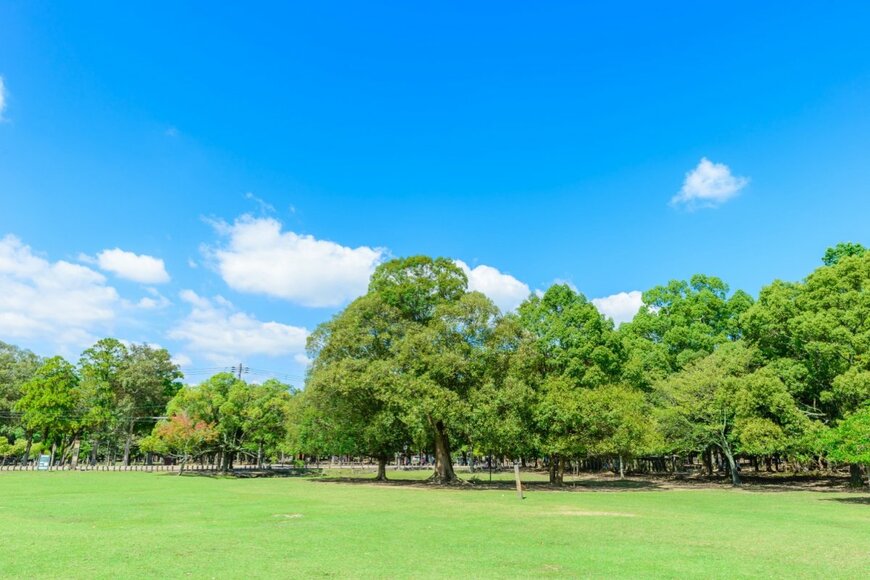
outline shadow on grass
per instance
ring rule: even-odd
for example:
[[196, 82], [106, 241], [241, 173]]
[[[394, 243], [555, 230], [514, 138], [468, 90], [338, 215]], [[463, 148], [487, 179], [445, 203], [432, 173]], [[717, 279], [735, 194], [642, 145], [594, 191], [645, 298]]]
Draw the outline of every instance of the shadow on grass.
[[[744, 474], [742, 485], [735, 488], [727, 476], [635, 475], [622, 480], [603, 474], [586, 474], [576, 478], [567, 479], [563, 486], [553, 486], [545, 480], [523, 481], [523, 489], [530, 491], [560, 491], [571, 492], [594, 491], [603, 492], [664, 491], [680, 489], [737, 489], [755, 492], [778, 493], [800, 491], [827, 493], [853, 491], [848, 485], [848, 477], [833, 475], [795, 474]], [[418, 479], [389, 479], [381, 482], [371, 477], [347, 476], [322, 476], [313, 478], [312, 482], [357, 485], [374, 485], [390, 487], [447, 488], [482, 490], [515, 490], [515, 482], [511, 479], [488, 481], [483, 478], [473, 478], [446, 485]], [[868, 503], [864, 498], [846, 498], [855, 503]]]
[[865, 496], [853, 497], [827, 498], [823, 501], [831, 501], [851, 504], [866, 505], [870, 506], [870, 496], [866, 495]]
[[[741, 486], [734, 488], [726, 476], [636, 475], [621, 480], [604, 474], [585, 474], [575, 478], [568, 478], [562, 486], [555, 486], [542, 479], [523, 481], [523, 489], [530, 491], [557, 491], [572, 492], [595, 491], [602, 492], [665, 491], [679, 489], [741, 489], [746, 491], [776, 493], [800, 491], [811, 491], [824, 493], [857, 491], [849, 486], [849, 477], [834, 475], [800, 474], [743, 474]], [[512, 478], [492, 481], [474, 476], [448, 484], [435, 483], [427, 479], [409, 479], [403, 478], [376, 480], [372, 475], [327, 475], [323, 469], [311, 468], [274, 468], [268, 469], [241, 469], [224, 472], [212, 470], [197, 470], [185, 471], [183, 477], [202, 477], [218, 479], [289, 478], [304, 478], [315, 483], [432, 489], [497, 490], [507, 491], [515, 490], [515, 483]], [[830, 498], [830, 501], [870, 505], [870, 497], [862, 496], [850, 498]], [[523, 472], [528, 477], [545, 475], [540, 472]], [[160, 475], [178, 477], [177, 472], [165, 472]]]
[[[397, 479], [377, 480], [373, 478], [345, 477], [318, 477], [309, 480], [316, 483], [326, 483], [356, 485], [374, 485], [388, 487], [408, 487], [440, 489], [485, 490], [501, 490], [512, 491], [516, 489], [514, 481], [507, 480], [501, 481], [460, 480], [450, 484], [440, 484], [425, 480]], [[602, 479], [567, 482], [561, 486], [554, 486], [545, 481], [533, 481], [523, 482], [523, 488], [527, 491], [561, 491], [570, 492], [593, 491], [648, 491], [666, 489], [654, 481], [633, 479], [617, 480], [608, 480]]]
[[[225, 472], [214, 470], [201, 470], [201, 469], [186, 471], [181, 475], [183, 477], [200, 477], [220, 479], [228, 479], [278, 478], [291, 477], [318, 477], [323, 471], [318, 469], [280, 468], [273, 468], [271, 469], [254, 469], [232, 470]], [[162, 475], [176, 477], [180, 475], [176, 472], [164, 472], [159, 474]]]

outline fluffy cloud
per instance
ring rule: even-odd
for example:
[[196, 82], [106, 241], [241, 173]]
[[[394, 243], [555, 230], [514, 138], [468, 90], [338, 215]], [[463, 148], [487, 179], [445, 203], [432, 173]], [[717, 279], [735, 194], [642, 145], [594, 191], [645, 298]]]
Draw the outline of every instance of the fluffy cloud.
[[510, 275], [502, 273], [497, 269], [490, 266], [480, 265], [472, 269], [464, 262], [456, 259], [455, 263], [465, 272], [469, 281], [469, 290], [478, 291], [489, 297], [502, 311], [509, 311], [514, 309], [530, 295], [530, 288], [524, 283]]
[[749, 178], [732, 175], [730, 168], [726, 164], [712, 162], [706, 158], [702, 158], [696, 168], [687, 173], [681, 191], [670, 200], [673, 205], [682, 205], [689, 208], [704, 207], [716, 207], [736, 196], [749, 182]]
[[104, 276], [88, 267], [63, 261], [51, 262], [33, 253], [32, 249], [14, 236], [8, 235], [0, 240], [0, 335], [4, 338], [45, 340], [61, 346], [71, 345], [82, 346], [91, 343], [94, 338], [92, 332], [109, 330], [122, 303], [116, 290], [108, 285]]
[[631, 321], [642, 305], [642, 293], [639, 291], [631, 291], [629, 292], [622, 292], [605, 297], [592, 299], [591, 301], [601, 313], [610, 318], [618, 325], [624, 322]]
[[0, 121], [4, 120], [3, 114], [6, 106], [6, 90], [4, 80], [2, 76], [0, 76]]
[[[113, 273], [121, 278], [145, 284], [156, 284], [168, 282], [170, 279], [163, 260], [149, 255], [138, 255], [132, 252], [122, 250], [118, 248], [104, 250], [97, 255], [95, 263], [102, 269]], [[90, 261], [85, 257], [85, 261]]]
[[171, 361], [181, 367], [189, 367], [193, 362], [191, 358], [187, 355], [183, 353], [178, 353], [172, 357]]
[[207, 250], [225, 282], [234, 290], [278, 297], [304, 306], [315, 307], [337, 306], [365, 293], [370, 276], [384, 255], [384, 250], [365, 246], [352, 248], [288, 231], [282, 231], [282, 223], [272, 218], [256, 218], [246, 214], [231, 224], [220, 222], [215, 225], [217, 231], [227, 240], [224, 246]]
[[155, 288], [146, 288], [146, 291], [151, 295], [142, 298], [135, 304], [139, 308], [149, 310], [161, 309], [171, 305], [171, 302]]
[[210, 299], [198, 295], [190, 289], [180, 292], [180, 298], [191, 306], [191, 313], [169, 332], [169, 338], [184, 342], [186, 350], [200, 354], [216, 364], [230, 364], [242, 357], [254, 355], [276, 356], [295, 355], [303, 353], [308, 332], [305, 328], [292, 326], [276, 322], [263, 322], [245, 313], [237, 311], [230, 302], [219, 296]]

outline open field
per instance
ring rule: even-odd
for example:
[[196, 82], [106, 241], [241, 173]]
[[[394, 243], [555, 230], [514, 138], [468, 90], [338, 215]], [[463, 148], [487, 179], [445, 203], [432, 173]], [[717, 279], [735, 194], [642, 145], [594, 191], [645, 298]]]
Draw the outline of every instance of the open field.
[[622, 492], [601, 492], [593, 485], [578, 493], [531, 490], [521, 502], [512, 490], [336, 483], [310, 478], [269, 478], [243, 479], [139, 473], [5, 473], [0, 476], [0, 574], [4, 577], [276, 577], [301, 576], [376, 577], [616, 576], [713, 577], [785, 576], [798, 577], [863, 577], [870, 566], [870, 494], [805, 491], [774, 492], [695, 488], [664, 489], [630, 482]]

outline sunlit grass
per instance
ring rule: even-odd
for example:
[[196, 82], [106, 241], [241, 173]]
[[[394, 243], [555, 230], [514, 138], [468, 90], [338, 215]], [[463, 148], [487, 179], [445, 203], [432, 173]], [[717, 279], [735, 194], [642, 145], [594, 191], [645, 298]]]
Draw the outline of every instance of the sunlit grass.
[[[331, 482], [327, 478], [220, 478], [139, 473], [15, 473], [0, 473], [0, 575], [7, 577], [217, 577], [495, 577], [564, 576], [635, 577], [863, 577], [870, 566], [870, 497], [866, 494], [798, 491], [773, 492], [715, 489], [556, 492], [530, 490], [521, 501], [511, 489], [440, 488]], [[389, 473], [396, 478], [424, 478], [427, 471]], [[493, 478], [511, 478], [512, 473], [496, 473]]]

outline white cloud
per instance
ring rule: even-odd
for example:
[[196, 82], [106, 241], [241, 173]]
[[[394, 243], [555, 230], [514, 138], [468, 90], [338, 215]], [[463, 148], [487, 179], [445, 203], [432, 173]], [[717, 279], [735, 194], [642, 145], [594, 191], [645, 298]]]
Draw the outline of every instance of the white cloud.
[[187, 355], [183, 353], [178, 353], [171, 358], [171, 361], [175, 364], [181, 367], [189, 367], [192, 363], [192, 359]]
[[11, 234], [0, 239], [0, 336], [7, 338], [45, 340], [60, 346], [70, 345], [81, 346], [94, 342], [93, 332], [104, 331], [110, 328], [122, 303], [116, 290], [106, 284], [106, 279], [102, 274], [85, 266], [64, 261], [51, 262], [33, 253], [31, 248]]
[[172, 303], [156, 289], [150, 287], [145, 289], [150, 295], [140, 299], [136, 305], [140, 308], [152, 310], [165, 308]]
[[6, 107], [6, 90], [4, 80], [2, 76], [0, 76], [0, 121], [4, 120], [3, 114]]
[[616, 325], [626, 322], [631, 321], [642, 305], [642, 293], [639, 291], [631, 291], [629, 292], [622, 292], [605, 297], [592, 299], [591, 301], [600, 312], [613, 320]]
[[232, 224], [220, 222], [214, 224], [219, 234], [227, 238], [226, 245], [212, 249], [206, 248], [206, 253], [215, 260], [218, 271], [226, 283], [234, 290], [278, 297], [304, 306], [315, 307], [337, 306], [365, 293], [370, 276], [384, 255], [384, 250], [365, 246], [352, 248], [288, 231], [282, 231], [282, 223], [272, 218], [256, 218], [244, 214]]
[[[121, 278], [141, 283], [152, 284], [166, 283], [170, 280], [163, 260], [147, 255], [138, 255], [132, 252], [122, 250], [118, 248], [104, 250], [97, 255], [96, 262], [101, 269], [111, 272]], [[80, 255], [80, 259], [84, 258], [88, 261], [86, 257]]]
[[696, 168], [687, 173], [682, 187], [679, 193], [672, 198], [671, 203], [675, 205], [684, 205], [689, 208], [704, 207], [716, 207], [736, 196], [749, 182], [749, 178], [732, 175], [730, 168], [726, 164], [712, 162], [706, 158], [702, 158]]
[[483, 265], [479, 265], [472, 269], [464, 262], [456, 259], [455, 263], [465, 272], [469, 282], [468, 286], [470, 291], [478, 291], [489, 297], [501, 310], [506, 311], [513, 310], [529, 296], [531, 292], [529, 286], [508, 274], [504, 274], [494, 267]]
[[308, 333], [306, 328], [292, 326], [276, 322], [263, 322], [245, 313], [237, 311], [230, 302], [219, 296], [210, 299], [200, 296], [191, 290], [185, 290], [180, 293], [181, 299], [191, 305], [191, 313], [169, 332], [169, 338], [184, 342], [186, 350], [201, 354], [214, 363], [230, 364], [242, 357], [261, 355], [272, 357], [303, 354]]

